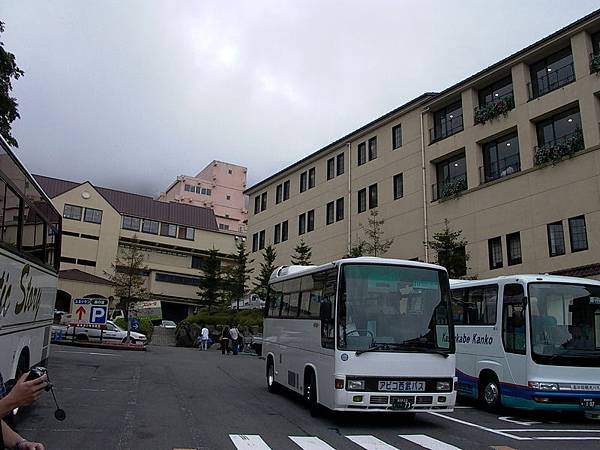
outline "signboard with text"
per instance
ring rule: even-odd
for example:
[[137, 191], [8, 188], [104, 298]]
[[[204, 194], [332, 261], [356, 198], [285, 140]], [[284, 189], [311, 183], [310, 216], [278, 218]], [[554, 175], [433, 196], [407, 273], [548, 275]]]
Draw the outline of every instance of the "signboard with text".
[[105, 324], [108, 316], [108, 299], [94, 298], [75, 298], [73, 300], [72, 309], [71, 309], [74, 321], [78, 323], [97, 324]]

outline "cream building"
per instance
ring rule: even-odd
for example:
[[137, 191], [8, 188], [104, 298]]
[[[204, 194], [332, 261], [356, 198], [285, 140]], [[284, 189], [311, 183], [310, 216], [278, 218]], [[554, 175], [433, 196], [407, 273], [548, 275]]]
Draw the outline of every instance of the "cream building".
[[370, 209], [376, 208], [385, 222], [385, 236], [394, 240], [387, 257], [433, 261], [437, 257], [424, 243], [443, 228], [445, 219], [469, 241], [466, 250], [471, 256], [465, 275], [483, 278], [505, 274], [549, 272], [600, 278], [600, 11], [595, 12], [439, 93], [424, 94], [247, 189], [250, 198], [249, 239], [256, 265], [262, 260], [259, 250], [272, 243], [278, 254], [276, 264], [290, 264], [290, 255], [301, 237], [312, 249], [312, 263], [322, 263], [340, 258], [364, 235], [359, 225], [367, 223]]
[[100, 296], [109, 298], [114, 294], [106, 273], [112, 273], [117, 251], [136, 240], [143, 250], [147, 269], [143, 274], [146, 279], [146, 287], [151, 294], [152, 300], [161, 302], [163, 313], [166, 317], [176, 320], [183, 319], [198, 301], [198, 281], [209, 250], [213, 248], [218, 249], [225, 266], [235, 252], [236, 241], [244, 237], [238, 234], [220, 232], [212, 209], [185, 204], [161, 202], [150, 197], [106, 188], [97, 187], [88, 182], [79, 183], [42, 176], [34, 175], [37, 181], [51, 199], [55, 207], [63, 214], [62, 227], [62, 241], [57, 304], [57, 309], [68, 310], [73, 297]]

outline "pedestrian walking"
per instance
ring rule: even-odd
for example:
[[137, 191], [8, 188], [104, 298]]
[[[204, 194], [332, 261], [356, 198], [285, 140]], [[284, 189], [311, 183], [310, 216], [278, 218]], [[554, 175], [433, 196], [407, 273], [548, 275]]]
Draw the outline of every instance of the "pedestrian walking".
[[225, 326], [222, 331], [220, 338], [221, 350], [223, 356], [227, 351], [227, 355], [231, 353], [230, 346], [230, 330], [228, 326]]
[[231, 327], [229, 331], [232, 345], [233, 355], [237, 355], [238, 353], [239, 339], [239, 332], [236, 326], [235, 325]]
[[207, 350], [208, 348], [209, 331], [205, 324], [202, 328], [201, 331], [201, 350]]

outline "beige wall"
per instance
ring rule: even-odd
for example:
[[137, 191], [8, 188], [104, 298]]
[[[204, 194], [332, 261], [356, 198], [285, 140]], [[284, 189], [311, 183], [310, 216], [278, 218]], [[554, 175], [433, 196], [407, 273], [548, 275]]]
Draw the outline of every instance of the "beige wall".
[[[298, 214], [315, 209], [315, 230], [302, 236], [312, 248], [314, 263], [322, 263], [342, 257], [347, 251], [349, 221], [351, 244], [362, 234], [359, 225], [367, 222], [368, 212], [357, 214], [357, 191], [374, 183], [378, 185], [378, 211], [384, 220], [386, 237], [395, 239], [387, 257], [425, 259], [424, 234], [424, 211], [428, 217], [428, 237], [441, 230], [445, 218], [449, 219], [451, 228], [462, 229], [471, 255], [469, 275], [483, 277], [512, 273], [547, 272], [600, 262], [600, 76], [589, 72], [589, 55], [591, 51], [589, 29], [600, 30], [600, 19], [592, 24], [585, 24], [487, 72], [474, 77], [439, 96], [378, 120], [367, 129], [358, 131], [348, 137], [348, 145], [333, 145], [299, 165], [288, 168], [276, 177], [249, 189], [251, 210], [249, 219], [248, 242], [251, 249], [253, 235], [265, 229], [266, 244], [272, 243], [274, 225], [287, 219], [289, 223], [289, 241], [275, 245], [278, 255], [275, 265], [290, 264], [290, 256], [298, 240]], [[535, 122], [573, 105], [579, 105], [586, 150], [554, 166], [533, 167], [533, 150], [537, 143]], [[576, 81], [533, 100], [528, 99], [529, 64], [569, 44], [573, 53]], [[511, 131], [518, 132], [521, 172], [480, 186], [479, 168], [483, 165], [482, 143]], [[478, 103], [477, 90], [509, 74], [512, 78], [516, 106], [508, 115], [483, 124], [474, 125], [473, 109]], [[466, 155], [468, 190], [456, 199], [432, 202], [432, 184], [437, 183], [435, 162], [463, 149]], [[458, 99], [463, 101], [464, 131], [431, 144], [428, 131], [433, 125], [433, 111]], [[568, 218], [585, 214], [589, 250], [573, 253], [570, 248]], [[546, 224], [562, 219], [566, 246], [566, 255], [549, 257]], [[507, 266], [506, 234], [520, 231], [523, 264]], [[374, 136], [378, 138], [378, 158], [357, 167], [357, 145]], [[503, 268], [490, 270], [488, 259], [488, 239], [502, 236]], [[326, 226], [326, 204], [345, 195], [345, 220]], [[326, 181], [326, 160], [345, 151], [345, 174]], [[300, 172], [316, 167], [316, 187], [301, 194], [298, 189]], [[275, 187], [287, 179], [291, 181], [290, 199], [275, 206]], [[404, 196], [394, 201], [392, 183], [393, 175], [403, 173]], [[403, 143], [401, 148], [392, 151], [392, 126], [402, 123]], [[268, 192], [267, 210], [254, 215], [254, 197]], [[426, 176], [424, 203], [421, 158], [421, 143], [425, 148], [424, 156]], [[252, 254], [256, 266], [263, 259], [259, 251]], [[422, 110], [424, 124], [422, 141], [420, 120]], [[348, 178], [351, 182], [351, 194], [348, 198]]]

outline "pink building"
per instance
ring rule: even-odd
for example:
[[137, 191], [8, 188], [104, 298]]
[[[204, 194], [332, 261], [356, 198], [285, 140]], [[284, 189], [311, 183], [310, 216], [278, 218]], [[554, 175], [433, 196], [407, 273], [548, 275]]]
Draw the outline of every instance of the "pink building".
[[237, 165], [214, 160], [195, 176], [181, 175], [163, 192], [159, 195], [158, 200], [168, 202], [177, 202], [212, 208], [220, 229], [225, 231], [230, 230], [236, 232], [246, 232], [248, 215], [247, 206], [247, 198], [243, 193], [246, 187], [246, 180], [247, 168]]

